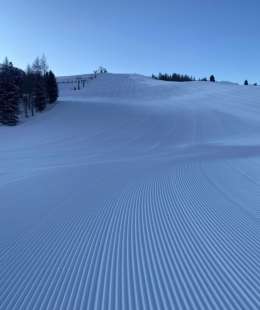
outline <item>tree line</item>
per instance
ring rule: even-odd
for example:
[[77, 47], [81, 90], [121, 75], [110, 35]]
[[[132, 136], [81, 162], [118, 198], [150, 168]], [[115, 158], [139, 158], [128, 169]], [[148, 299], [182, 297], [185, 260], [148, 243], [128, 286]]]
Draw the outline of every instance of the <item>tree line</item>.
[[41, 112], [45, 110], [48, 104], [53, 104], [58, 98], [58, 88], [56, 78], [54, 74], [48, 67], [47, 61], [45, 56], [40, 57], [42, 58], [37, 57], [31, 66], [28, 66], [26, 71], [17, 68], [6, 58], [0, 66], [0, 124], [13, 126], [18, 124], [21, 113], [23, 112], [25, 117], [33, 116], [37, 112]]
[[195, 81], [195, 78], [186, 74], [182, 74], [174, 73], [173, 74], [163, 73], [165, 74], [159, 73], [157, 76], [153, 74], [152, 77], [152, 78], [160, 80], [169, 81], [183, 82], [190, 81]]
[[[152, 78], [154, 79], [166, 81], [182, 82], [199, 81], [203, 81], [207, 82], [208, 81], [212, 82], [216, 82], [215, 76], [213, 75], [210, 76], [209, 79], [205, 77], [203, 78], [196, 79], [195, 77], [185, 74], [181, 74], [175, 73], [171, 74], [165, 73], [164, 74], [160, 73], [157, 75], [152, 74]], [[248, 80], [245, 80], [244, 83], [245, 86], [248, 86], [249, 84]], [[251, 85], [258, 86], [257, 82]]]
[[[152, 74], [152, 78], [154, 79], [166, 81], [182, 82], [199, 81], [208, 81], [208, 79], [206, 77], [204, 78], [197, 79], [194, 77], [187, 74], [183, 74], [175, 73], [171, 74], [165, 73], [160, 73], [157, 75]], [[215, 82], [215, 76], [213, 75], [211, 75], [209, 79], [209, 81], [214, 82]]]

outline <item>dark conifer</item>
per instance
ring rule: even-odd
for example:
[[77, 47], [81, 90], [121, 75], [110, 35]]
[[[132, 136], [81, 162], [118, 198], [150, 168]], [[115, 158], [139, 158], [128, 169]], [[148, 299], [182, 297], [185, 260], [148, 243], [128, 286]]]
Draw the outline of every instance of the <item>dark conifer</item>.
[[0, 79], [0, 120], [2, 124], [12, 126], [18, 124], [19, 110], [19, 100], [21, 95], [19, 86], [17, 84], [16, 78], [17, 70], [13, 66], [11, 62], [10, 64], [6, 58], [5, 63], [1, 66]]
[[54, 74], [52, 71], [48, 71], [45, 76], [46, 86], [47, 94], [49, 103], [53, 103], [57, 101], [58, 97], [58, 87], [55, 75]]
[[46, 93], [45, 82], [44, 78], [40, 75], [37, 75], [35, 78], [34, 94], [35, 98], [34, 97], [35, 106], [36, 110], [40, 112], [44, 111], [45, 110], [47, 101], [46, 100]]
[[27, 69], [23, 82], [22, 90], [23, 94], [24, 110], [26, 118], [27, 116], [28, 118], [28, 113], [30, 110], [30, 113], [33, 117], [34, 113], [34, 99], [33, 101], [35, 88], [36, 80], [36, 76], [30, 66], [28, 66]]
[[215, 82], [215, 77], [216, 76], [212, 75], [210, 77], [210, 82]]

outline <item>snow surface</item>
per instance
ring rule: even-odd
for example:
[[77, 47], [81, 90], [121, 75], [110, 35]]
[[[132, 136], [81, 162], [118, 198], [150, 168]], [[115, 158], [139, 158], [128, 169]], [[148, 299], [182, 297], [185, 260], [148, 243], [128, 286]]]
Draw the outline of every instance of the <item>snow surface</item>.
[[88, 83], [85, 89], [73, 92], [71, 84], [61, 84], [61, 101], [51, 110], [41, 114], [14, 128], [0, 127], [0, 310], [24, 309], [107, 309], [111, 310], [140, 309], [260, 309], [260, 88], [239, 86], [227, 83], [209, 83], [205, 82], [171, 83], [157, 81], [137, 75], [105, 74]]

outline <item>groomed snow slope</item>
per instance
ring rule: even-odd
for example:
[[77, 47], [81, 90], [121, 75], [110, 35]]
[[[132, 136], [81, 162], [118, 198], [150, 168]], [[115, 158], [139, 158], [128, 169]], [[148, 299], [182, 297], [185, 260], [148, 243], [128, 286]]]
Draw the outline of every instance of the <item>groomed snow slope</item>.
[[0, 127], [0, 310], [104, 309], [113, 310], [134, 309], [241, 309], [245, 310], [260, 309], [260, 88], [239, 86], [225, 83], [170, 83], [157, 81], [137, 75], [119, 75], [105, 74], [90, 82], [84, 90], [72, 92], [70, 84], [61, 84], [61, 101], [52, 109], [14, 128]]

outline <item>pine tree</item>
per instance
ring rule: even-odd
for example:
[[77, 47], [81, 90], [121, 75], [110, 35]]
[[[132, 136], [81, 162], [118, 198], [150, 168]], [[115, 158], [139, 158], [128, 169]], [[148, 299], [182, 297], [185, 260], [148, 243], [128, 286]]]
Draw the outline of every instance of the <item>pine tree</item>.
[[215, 82], [215, 77], [216, 76], [212, 75], [210, 77], [210, 82]]
[[57, 101], [58, 97], [58, 87], [55, 75], [54, 74], [52, 71], [50, 71], [46, 73], [45, 77], [47, 93], [49, 103], [53, 103]]
[[1, 117], [1, 123], [5, 125], [13, 126], [17, 124], [18, 123], [19, 115], [19, 98], [20, 98], [18, 86], [11, 82], [4, 83], [0, 82], [0, 95]]
[[35, 107], [37, 111], [41, 112], [45, 110], [46, 106], [46, 95], [45, 82], [44, 78], [40, 75], [37, 75], [35, 78], [34, 94], [35, 98]]
[[33, 101], [35, 87], [36, 77], [31, 67], [29, 66], [27, 66], [27, 68], [25, 76], [23, 80], [22, 91], [23, 95], [24, 107], [25, 116], [28, 117], [28, 113], [30, 110], [30, 113], [33, 117], [34, 113], [34, 99]]
[[13, 65], [6, 59], [4, 63], [1, 68], [0, 79], [0, 120], [2, 124], [12, 126], [18, 123], [19, 112], [19, 108], [20, 90], [16, 82], [15, 76], [16, 70], [14, 70]]

